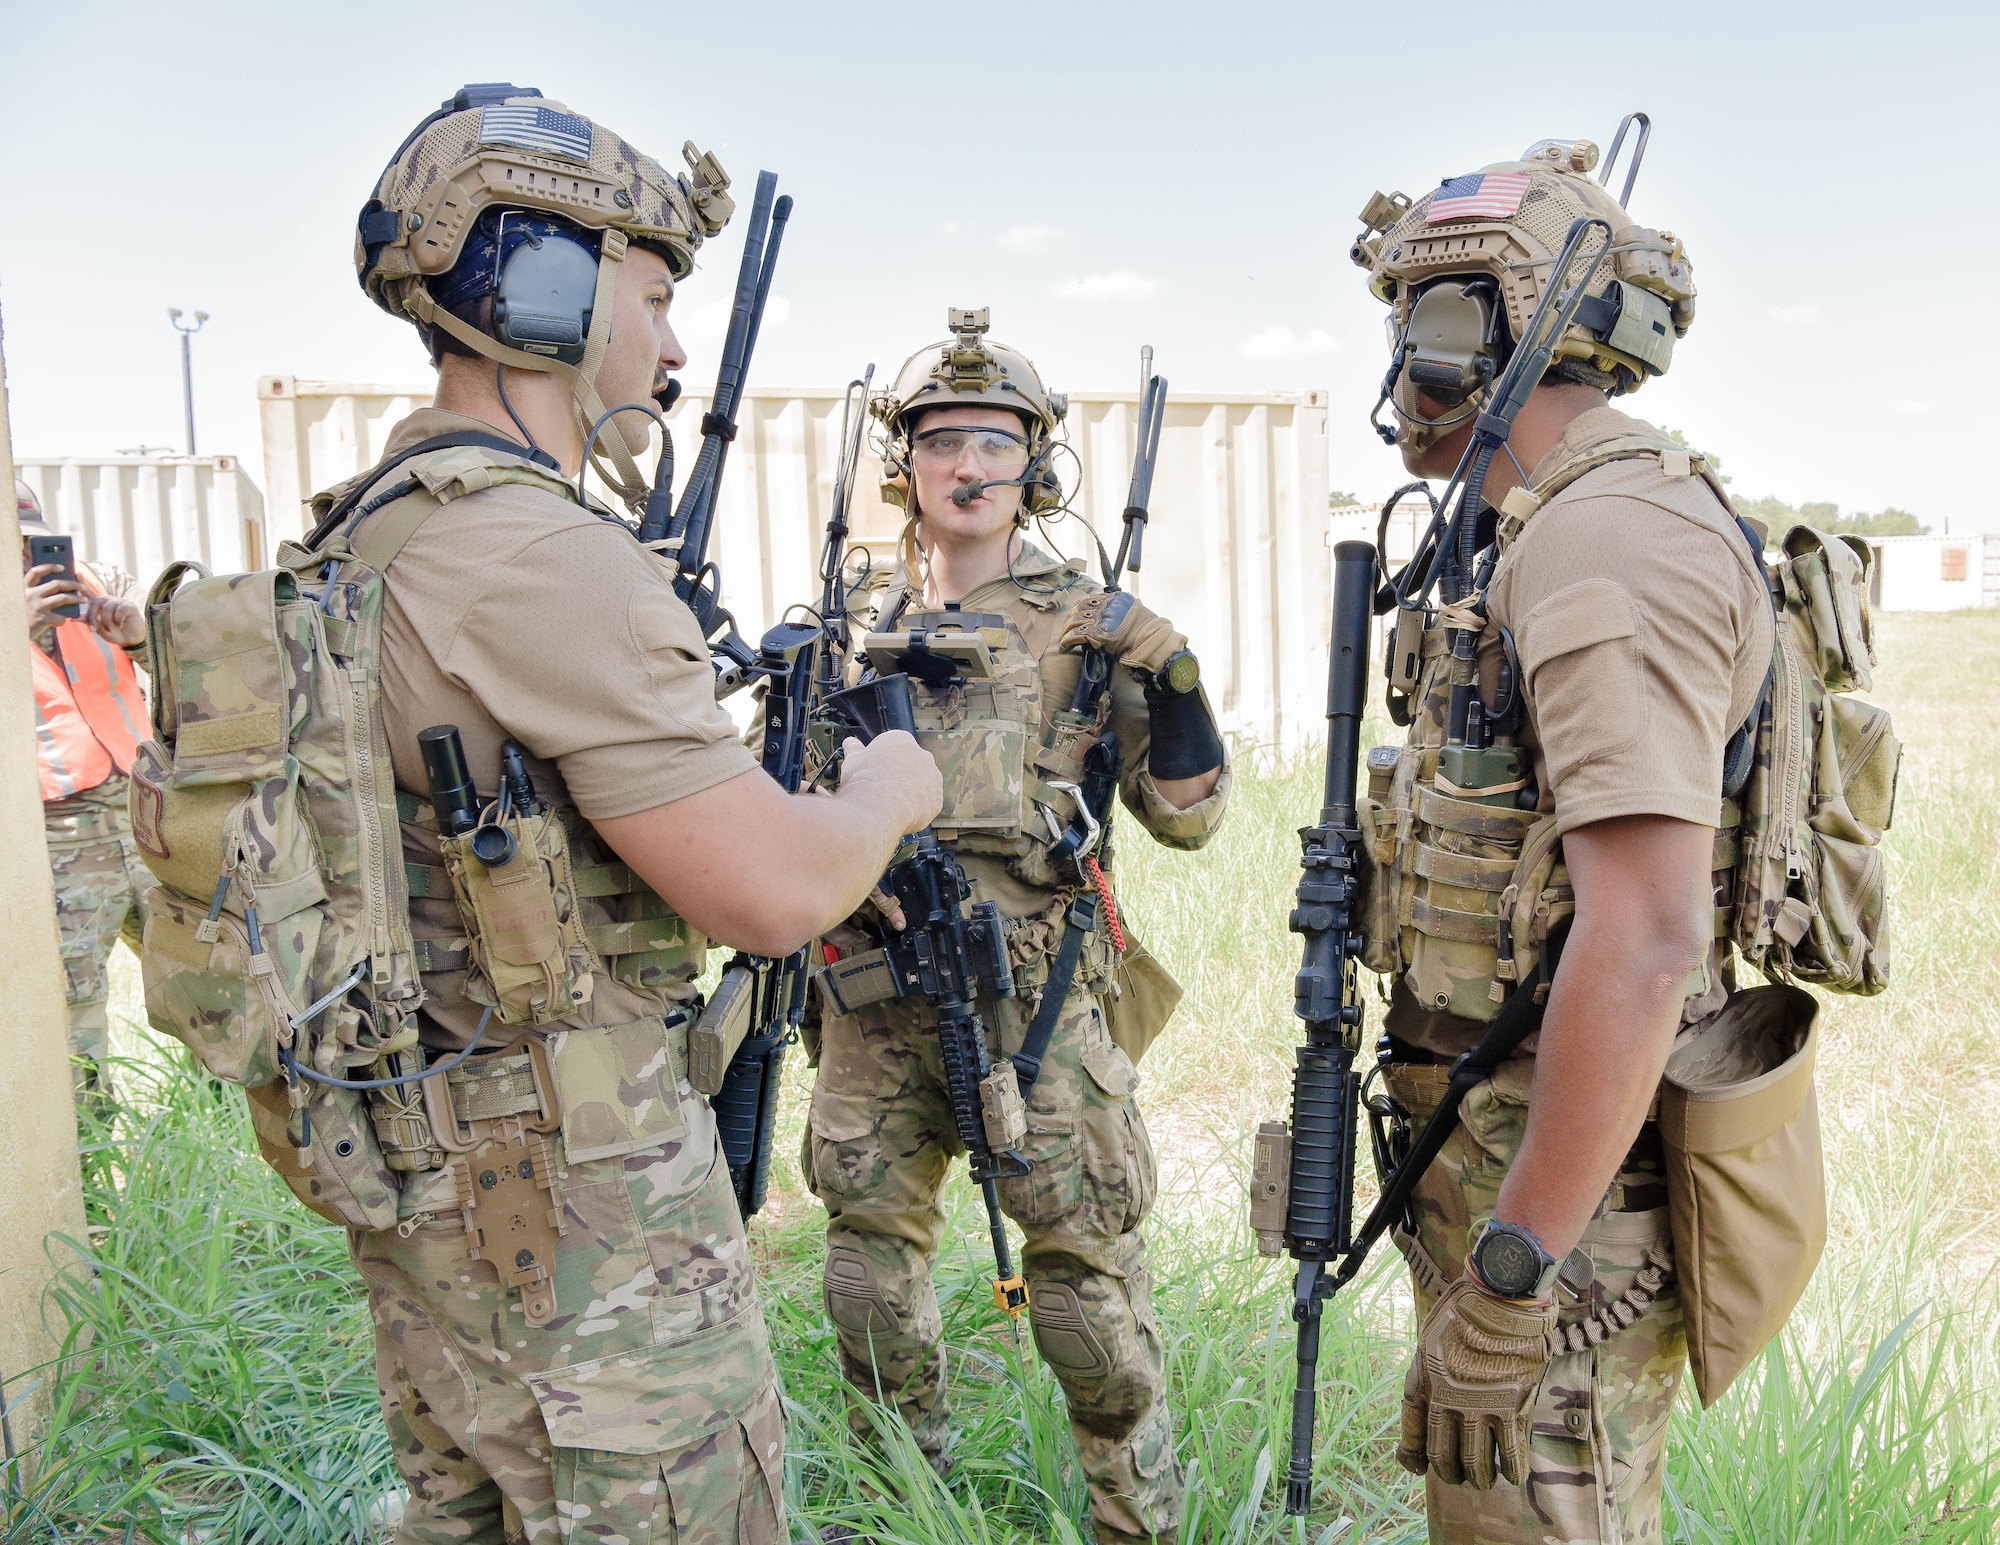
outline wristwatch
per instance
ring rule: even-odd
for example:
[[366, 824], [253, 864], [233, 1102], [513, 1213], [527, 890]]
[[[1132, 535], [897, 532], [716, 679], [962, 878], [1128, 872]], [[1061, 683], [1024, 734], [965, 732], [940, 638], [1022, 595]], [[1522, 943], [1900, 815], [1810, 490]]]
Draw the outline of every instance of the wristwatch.
[[1196, 656], [1186, 647], [1171, 654], [1157, 672], [1142, 673], [1142, 683], [1147, 689], [1149, 697], [1156, 696], [1163, 697], [1183, 695], [1193, 690], [1200, 678], [1200, 665]]
[[1549, 1255], [1534, 1234], [1524, 1226], [1489, 1220], [1470, 1251], [1470, 1262], [1478, 1279], [1498, 1297], [1539, 1301], [1552, 1291], [1562, 1261]]

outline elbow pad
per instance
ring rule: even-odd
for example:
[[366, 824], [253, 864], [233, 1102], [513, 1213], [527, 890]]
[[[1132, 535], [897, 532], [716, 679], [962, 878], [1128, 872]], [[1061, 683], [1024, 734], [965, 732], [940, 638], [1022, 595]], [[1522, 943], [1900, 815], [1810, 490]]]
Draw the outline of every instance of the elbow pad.
[[1198, 776], [1223, 765], [1224, 746], [1203, 694], [1197, 688], [1178, 693], [1168, 691], [1152, 680], [1145, 685], [1150, 737], [1147, 769], [1155, 780], [1178, 780]]

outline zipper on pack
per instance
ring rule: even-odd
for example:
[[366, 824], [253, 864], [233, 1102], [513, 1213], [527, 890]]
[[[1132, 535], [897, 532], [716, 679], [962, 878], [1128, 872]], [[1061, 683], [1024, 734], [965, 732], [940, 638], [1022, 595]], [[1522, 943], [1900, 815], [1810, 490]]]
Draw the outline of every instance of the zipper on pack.
[[1863, 733], [1841, 756], [1838, 771], [1843, 796], [1858, 769], [1865, 764], [1887, 731], [1889, 719], [1887, 712], [1879, 712]]
[[1803, 684], [1796, 652], [1781, 647], [1779, 653], [1785, 663], [1786, 677], [1787, 712], [1782, 728], [1784, 732], [1783, 742], [1774, 747], [1774, 764], [1783, 771], [1783, 811], [1782, 828], [1785, 847], [1784, 855], [1788, 880], [1797, 880], [1802, 873], [1798, 851], [1798, 786], [1804, 769], [1799, 764], [1799, 746], [1805, 709]]
[[392, 950], [385, 879], [384, 836], [380, 817], [366, 675], [358, 665], [347, 670], [350, 696], [346, 730], [349, 737], [349, 761], [355, 772], [355, 790], [362, 840], [362, 883], [368, 912], [371, 962], [375, 984], [386, 985]]

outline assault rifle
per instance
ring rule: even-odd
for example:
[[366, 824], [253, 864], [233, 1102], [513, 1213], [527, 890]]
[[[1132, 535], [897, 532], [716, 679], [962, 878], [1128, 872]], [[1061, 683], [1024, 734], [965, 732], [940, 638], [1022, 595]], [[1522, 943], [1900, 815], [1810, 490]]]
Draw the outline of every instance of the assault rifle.
[[[992, 1063], [975, 999], [1012, 997], [1015, 989], [996, 903], [963, 906], [972, 889], [956, 859], [928, 828], [906, 841], [883, 881], [904, 912], [905, 928], [891, 933], [887, 946], [899, 994], [921, 993], [933, 1006], [955, 1132], [969, 1154], [971, 1176], [982, 1192], [997, 1268], [993, 1289], [996, 1306], [1016, 1320], [1029, 1301], [1025, 1281], [1014, 1269], [996, 1182], [1029, 1175], [1034, 1164], [1015, 1146], [1025, 1139], [1025, 1113], [1011, 1063]], [[890, 729], [916, 732], [907, 674], [881, 675], [827, 698], [826, 707], [865, 742]]]
[[743, 383], [766, 309], [778, 254], [793, 202], [789, 195], [775, 196], [776, 175], [762, 170], [757, 179], [731, 313], [710, 409], [701, 420], [702, 443], [676, 506], [672, 490], [674, 459], [671, 440], [663, 430], [663, 450], [638, 534], [642, 542], [663, 544], [676, 562], [675, 591], [690, 608], [709, 643], [718, 674], [718, 697], [735, 690], [755, 677], [758, 656], [738, 635], [733, 617], [720, 604], [720, 571], [707, 557], [721, 475], [737, 429], [736, 416]]
[[[1357, 771], [1371, 620], [1376, 604], [1377, 550], [1365, 542], [1345, 542], [1335, 548], [1324, 802], [1318, 825], [1302, 830], [1302, 876], [1288, 926], [1306, 939], [1293, 1005], [1307, 1032], [1294, 1069], [1290, 1123], [1264, 1123], [1256, 1137], [1250, 1216], [1263, 1254], [1286, 1249], [1297, 1263], [1292, 1310], [1298, 1333], [1290, 1456], [1286, 1476], [1286, 1512], [1297, 1517], [1309, 1509], [1320, 1327], [1324, 1302], [1357, 1275], [1376, 1241], [1394, 1226], [1412, 1229], [1411, 1198], [1454, 1127], [1460, 1104], [1541, 1022], [1540, 990], [1554, 973], [1554, 946], [1540, 956], [1538, 985], [1518, 984], [1475, 1047], [1455, 1060], [1441, 1104], [1413, 1139], [1403, 1112], [1382, 1098], [1367, 1104], [1382, 1194], [1358, 1231], [1352, 1228], [1354, 1170], [1364, 1079], [1354, 1066], [1363, 1033], [1355, 960], [1364, 945], [1355, 906], [1367, 847], [1357, 819]], [[1495, 561], [1490, 547], [1481, 559], [1474, 536], [1486, 472], [1509, 438], [1513, 421], [1550, 363], [1554, 344], [1571, 324], [1612, 242], [1608, 221], [1588, 216], [1573, 222], [1544, 294], [1497, 382], [1415, 557], [1380, 597], [1380, 605], [1420, 612], [1433, 585], [1444, 580], [1447, 601], [1479, 603]], [[1472, 673], [1477, 627], [1454, 628], [1445, 758], [1483, 751], [1475, 741], [1485, 714]], [[1583, 250], [1593, 232], [1601, 238], [1594, 254]], [[1378, 1060], [1388, 1062], [1386, 1038]]]
[[[755, 651], [739, 636], [734, 619], [721, 603], [719, 568], [707, 558], [722, 470], [737, 430], [735, 415], [763, 316], [792, 199], [776, 195], [776, 175], [759, 171], [711, 408], [701, 419], [702, 443], [676, 506], [673, 495], [674, 457], [671, 437], [663, 432], [662, 453], [638, 533], [642, 542], [661, 545], [675, 560], [674, 590], [689, 607], [710, 646], [720, 697], [756, 679], [766, 683], [761, 765], [788, 793], [797, 791], [802, 777], [812, 689], [826, 641], [818, 627], [783, 622], [766, 632]], [[804, 1011], [807, 971], [804, 948], [780, 959], [737, 953], [690, 1035], [689, 1082], [710, 1097], [739, 1208], [746, 1220], [761, 1208], [766, 1194], [782, 1059]]]
[[[690, 1038], [691, 1081], [710, 1096], [740, 1210], [746, 1221], [760, 1210], [766, 1198], [783, 1059], [803, 1017], [809, 976], [808, 946], [780, 959], [738, 953], [729, 964], [710, 1006]], [[850, 389], [832, 508], [823, 556], [823, 616], [812, 624], [783, 622], [766, 632], [745, 676], [764, 681], [760, 759], [764, 770], [790, 794], [803, 782], [811, 731], [821, 715], [820, 701], [839, 686], [840, 659], [846, 648], [844, 570], [847, 522], [873, 365]]]

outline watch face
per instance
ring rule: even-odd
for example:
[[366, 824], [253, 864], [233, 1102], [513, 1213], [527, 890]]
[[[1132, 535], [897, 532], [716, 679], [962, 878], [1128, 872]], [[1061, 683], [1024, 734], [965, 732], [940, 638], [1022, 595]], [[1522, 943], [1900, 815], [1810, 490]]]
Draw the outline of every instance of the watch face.
[[1542, 1269], [1538, 1253], [1530, 1243], [1515, 1234], [1490, 1230], [1482, 1237], [1477, 1253], [1477, 1266], [1480, 1275], [1493, 1290], [1505, 1296], [1522, 1297], [1532, 1293]]

